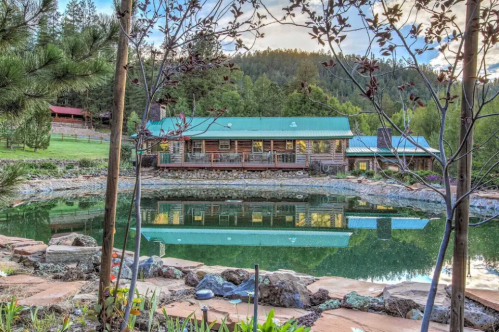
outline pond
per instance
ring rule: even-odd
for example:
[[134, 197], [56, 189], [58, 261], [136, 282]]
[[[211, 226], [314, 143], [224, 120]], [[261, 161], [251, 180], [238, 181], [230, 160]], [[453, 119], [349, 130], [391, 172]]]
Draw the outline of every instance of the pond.
[[[238, 188], [217, 189], [209, 188], [170, 188], [145, 191], [142, 206], [142, 239], [141, 254], [174, 257], [203, 262], [207, 264], [250, 268], [257, 262], [263, 270], [287, 269], [318, 276], [332, 275], [358, 279], [391, 282], [399, 280], [429, 281], [442, 236], [444, 225], [440, 210], [405, 207], [399, 203], [391, 206], [352, 195], [339, 195], [279, 190], [253, 190]], [[30, 238], [47, 242], [54, 235], [80, 231], [101, 241], [104, 210], [104, 197], [100, 194], [36, 201], [0, 211], [0, 234]], [[470, 257], [485, 263], [487, 269], [494, 269], [499, 261], [499, 250], [496, 241], [499, 235], [499, 223], [493, 222], [470, 231]], [[120, 193], [115, 240], [115, 247], [123, 246], [126, 221], [132, 193]], [[127, 250], [133, 250], [134, 231], [132, 227]]]

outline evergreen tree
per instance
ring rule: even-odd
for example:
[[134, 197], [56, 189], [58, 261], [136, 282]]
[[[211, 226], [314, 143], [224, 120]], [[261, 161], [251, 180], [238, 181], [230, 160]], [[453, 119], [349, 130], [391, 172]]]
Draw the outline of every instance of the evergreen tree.
[[27, 121], [25, 137], [26, 137], [26, 145], [31, 148], [33, 148], [35, 153], [39, 149], [45, 149], [49, 147], [50, 141], [50, 133], [52, 125], [52, 121], [50, 111], [48, 108], [44, 108], [40, 107], [34, 111]]
[[80, 2], [76, 0], [71, 0], [67, 3], [64, 19], [64, 36], [72, 36], [79, 32], [80, 32], [81, 28], [83, 24], [84, 14], [83, 8], [81, 6], [82, 2], [85, 4], [85, 1]]

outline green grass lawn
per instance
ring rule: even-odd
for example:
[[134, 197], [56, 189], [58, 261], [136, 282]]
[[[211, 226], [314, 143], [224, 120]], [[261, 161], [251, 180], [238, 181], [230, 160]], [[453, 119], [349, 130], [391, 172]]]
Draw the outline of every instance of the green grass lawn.
[[22, 160], [25, 159], [47, 159], [70, 160], [78, 160], [82, 158], [100, 159], [104, 158], [108, 158], [109, 150], [109, 142], [104, 141], [101, 145], [99, 141], [91, 141], [89, 144], [87, 140], [76, 141], [66, 140], [63, 141], [59, 138], [52, 137], [50, 145], [46, 150], [39, 150], [35, 153], [33, 149], [27, 148], [25, 152], [21, 149], [17, 149], [11, 150], [6, 147], [5, 141], [0, 142], [0, 159]]

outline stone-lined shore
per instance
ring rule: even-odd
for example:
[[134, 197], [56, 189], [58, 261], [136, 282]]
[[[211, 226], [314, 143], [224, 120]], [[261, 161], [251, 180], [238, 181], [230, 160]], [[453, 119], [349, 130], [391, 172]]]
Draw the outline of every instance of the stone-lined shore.
[[[227, 179], [221, 178], [215, 179], [171, 178], [163, 176], [157, 176], [157, 171], [152, 175], [144, 175], [142, 183], [144, 189], [152, 189], [164, 186], [207, 186], [224, 188], [229, 187], [248, 187], [261, 188], [278, 187], [282, 188], [289, 187], [295, 190], [322, 189], [330, 193], [345, 194], [343, 193], [354, 194], [364, 197], [382, 197], [394, 200], [400, 200], [442, 204], [442, 197], [437, 193], [420, 185], [404, 186], [384, 181], [376, 181], [363, 178], [339, 179], [328, 177], [311, 177], [302, 173], [293, 177], [262, 178], [256, 179]], [[89, 191], [104, 190], [106, 185], [106, 176], [100, 176], [94, 177], [88, 176], [72, 179], [31, 180], [21, 185], [18, 189], [18, 194], [25, 197], [31, 194], [48, 193], [60, 191], [68, 191], [85, 190]], [[470, 205], [478, 214], [494, 214], [499, 212], [499, 192], [478, 192], [470, 196]], [[122, 190], [133, 187], [135, 179], [131, 177], [120, 177], [119, 185]]]
[[[430, 284], [411, 282], [388, 285], [348, 279], [339, 277], [324, 277], [318, 278], [285, 270], [271, 272], [262, 271], [259, 286], [260, 321], [270, 309], [275, 309], [277, 319], [281, 322], [294, 318], [301, 324], [311, 326], [313, 332], [351, 332], [354, 327], [365, 332], [374, 330], [387, 332], [418, 331]], [[47, 244], [29, 239], [0, 236], [0, 270], [9, 271], [10, 276], [0, 278], [0, 302], [5, 302], [16, 295], [20, 304], [32, 307], [41, 306], [49, 312], [71, 317], [76, 322], [72, 331], [85, 331], [95, 329], [95, 323], [87, 322], [83, 326], [80, 321], [86, 319], [81, 309], [83, 303], [90, 306], [97, 302], [98, 280], [101, 249], [93, 238], [75, 233], [54, 237]], [[138, 290], [142, 295], [156, 290], [159, 295], [160, 305], [154, 316], [157, 323], [161, 323], [163, 307], [170, 317], [184, 318], [196, 311], [196, 317], [202, 317], [200, 305], [194, 298], [195, 291], [209, 288], [217, 297], [202, 303], [210, 307], [209, 316], [210, 321], [225, 319], [230, 326], [245, 318], [254, 288], [255, 280], [252, 270], [215, 266], [207, 266], [202, 263], [173, 258], [140, 257], [139, 270], [144, 279], [138, 282]], [[494, 331], [499, 325], [499, 290], [468, 289], [465, 312], [467, 331]], [[440, 284], [432, 316], [432, 331], [447, 332], [450, 312], [450, 288]], [[112, 264], [117, 265], [123, 260], [122, 280], [125, 286], [131, 276], [132, 252], [127, 252], [121, 257], [121, 250], [116, 250], [117, 255]], [[143, 312], [138, 321], [139, 330], [144, 330], [141, 326], [147, 325], [149, 313]], [[243, 300], [236, 305], [229, 300]], [[116, 265], [112, 271], [116, 275], [118, 270]]]

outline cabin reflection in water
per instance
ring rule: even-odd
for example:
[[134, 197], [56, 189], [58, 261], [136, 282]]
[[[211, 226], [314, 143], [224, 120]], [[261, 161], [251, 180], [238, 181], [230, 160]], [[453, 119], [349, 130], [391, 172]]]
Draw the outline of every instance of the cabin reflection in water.
[[313, 247], [347, 247], [351, 236], [356, 229], [369, 229], [376, 230], [378, 239], [389, 240], [393, 229], [423, 229], [430, 220], [415, 216], [407, 209], [399, 209], [371, 204], [356, 198], [347, 198], [342, 196], [330, 197], [322, 196], [319, 202], [315, 201], [311, 202], [302, 200], [273, 202], [252, 200], [201, 201], [186, 200], [153, 201], [145, 205], [142, 212], [143, 223], [142, 234], [148, 241], [166, 244], [268, 246]]

